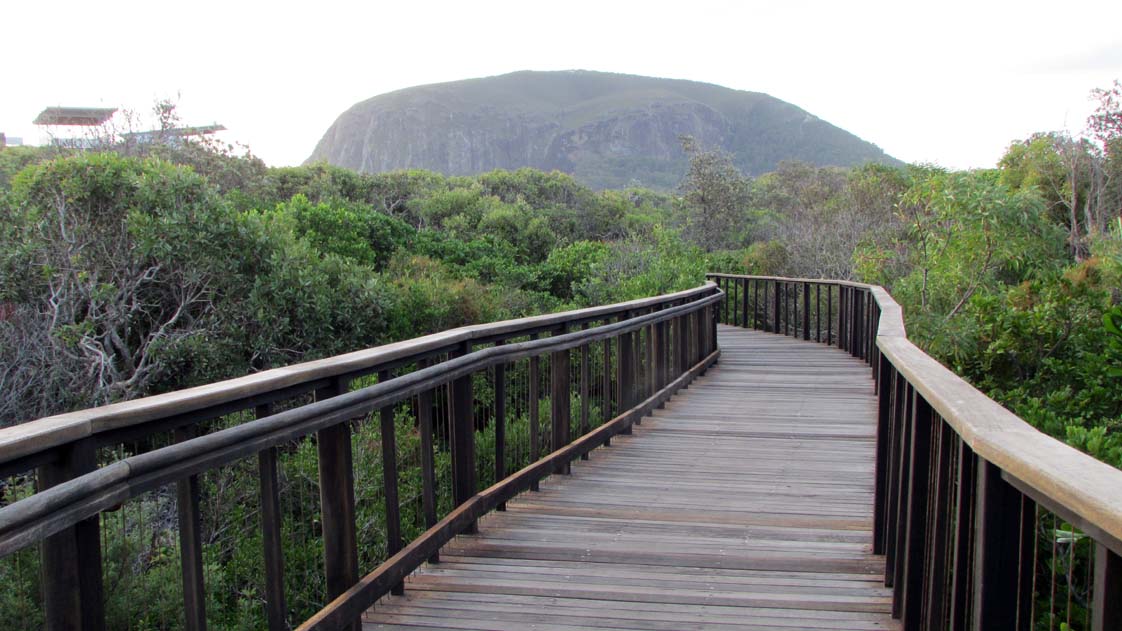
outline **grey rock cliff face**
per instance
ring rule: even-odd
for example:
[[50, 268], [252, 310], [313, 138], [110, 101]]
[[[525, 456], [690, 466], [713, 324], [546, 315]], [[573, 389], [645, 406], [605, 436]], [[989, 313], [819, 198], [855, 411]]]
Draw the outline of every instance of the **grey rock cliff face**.
[[794, 106], [764, 94], [738, 91], [703, 83], [582, 71], [522, 72], [493, 77], [417, 87], [380, 95], [351, 107], [336, 120], [317, 145], [308, 161], [323, 161], [367, 173], [416, 168], [456, 175], [471, 175], [495, 169], [535, 168], [568, 172], [596, 188], [618, 187], [636, 183], [657, 188], [672, 188], [684, 172], [686, 162], [679, 143], [679, 136], [692, 135], [703, 147], [727, 150], [741, 169], [750, 175], [770, 171], [783, 159], [798, 159], [820, 165], [849, 166], [868, 162], [899, 163], [876, 147]]

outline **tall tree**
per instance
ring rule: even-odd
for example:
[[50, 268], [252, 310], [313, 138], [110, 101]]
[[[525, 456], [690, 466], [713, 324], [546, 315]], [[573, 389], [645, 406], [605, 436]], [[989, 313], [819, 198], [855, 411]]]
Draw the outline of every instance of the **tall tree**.
[[703, 150], [692, 137], [684, 136], [680, 138], [683, 149], [690, 160], [688, 171], [679, 188], [682, 193], [686, 219], [685, 234], [690, 241], [709, 251], [739, 247], [743, 244], [747, 226], [745, 221], [751, 181], [736, 168], [730, 155], [720, 150]]

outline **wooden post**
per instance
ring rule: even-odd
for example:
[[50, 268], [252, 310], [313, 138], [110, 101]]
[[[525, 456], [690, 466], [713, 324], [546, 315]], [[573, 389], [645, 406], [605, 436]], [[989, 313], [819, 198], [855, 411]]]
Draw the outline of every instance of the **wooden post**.
[[797, 285], [790, 283], [784, 283], [785, 305], [785, 310], [784, 317], [786, 324], [784, 331], [787, 336], [797, 337], [798, 333], [798, 304]]
[[952, 553], [951, 589], [949, 615], [950, 630], [957, 631], [966, 630], [968, 621], [967, 615], [971, 598], [970, 587], [973, 571], [970, 563], [974, 537], [975, 485], [977, 459], [965, 441], [956, 438], [958, 448], [956, 477], [958, 481], [958, 491], [956, 495], [954, 545]]
[[745, 323], [741, 321], [741, 311], [737, 308], [741, 301], [741, 294], [744, 293], [743, 287], [744, 285], [743, 278], [733, 278], [733, 293], [728, 295], [730, 306], [733, 311], [733, 321], [729, 323], [736, 327], [743, 327]]
[[[590, 390], [591, 372], [590, 349], [588, 344], [583, 344], [580, 348], [580, 424], [579, 430], [581, 438], [590, 431]], [[581, 455], [581, 460], [587, 460], [589, 457], [587, 453]], [[587, 330], [588, 326], [586, 322], [581, 328]]]
[[1119, 555], [1100, 543], [1095, 543], [1094, 577], [1092, 603], [1092, 631], [1110, 631], [1122, 628], [1122, 559]]
[[[552, 434], [551, 449], [555, 451], [567, 445], [570, 441], [570, 424], [571, 420], [570, 397], [570, 353], [567, 349], [551, 353], [551, 416]], [[570, 473], [570, 464], [566, 462], [557, 466], [554, 473], [565, 474]]]
[[802, 318], [803, 340], [807, 342], [810, 338], [810, 287], [809, 283], [803, 283], [802, 299]]
[[[632, 333], [628, 332], [618, 335], [618, 348], [617, 357], [618, 361], [617, 374], [617, 381], [619, 408], [620, 413], [630, 409], [632, 405], [632, 396], [634, 373], [632, 346], [633, 348]], [[629, 423], [621, 433], [628, 434], [632, 433], [631, 426]]]
[[[343, 422], [317, 431], [317, 443], [322, 525], [324, 536], [325, 569], [328, 600], [336, 598], [356, 583], [358, 579], [358, 562], [355, 521], [355, 509], [352, 446], [349, 423]], [[331, 386], [316, 391], [316, 399], [320, 400], [346, 392], [348, 387], [345, 380], [336, 377]], [[353, 628], [359, 628], [357, 620]]]
[[927, 535], [931, 441], [934, 416], [931, 407], [918, 391], [912, 390], [913, 399], [909, 445], [910, 455], [907, 476], [905, 544], [903, 551], [903, 575], [895, 582], [894, 591], [902, 602], [903, 629], [920, 629], [926, 571], [924, 563]]
[[754, 323], [751, 322], [749, 318], [749, 311], [748, 307], [749, 303], [749, 296], [751, 284], [748, 279], [743, 279], [743, 294], [741, 297], [741, 304], [742, 320], [744, 328], [752, 328]]
[[[716, 313], [715, 315], [716, 305], [713, 306], [714, 312], [710, 322], [711, 332], [711, 347], [708, 352], [714, 352], [718, 345], [718, 331]], [[662, 383], [665, 387], [666, 382]]]
[[728, 295], [728, 287], [733, 281], [728, 278], [720, 278], [721, 282], [720, 289], [725, 292], [725, 304], [723, 305], [724, 317], [725, 317], [724, 322], [728, 325], [728, 311], [733, 302], [733, 296]]
[[777, 333], [782, 333], [781, 322], [782, 294], [781, 289], [781, 285], [779, 281], [774, 281], [774, 303], [773, 308], [774, 312], [772, 332]]
[[[282, 528], [283, 517], [280, 507], [279, 484], [277, 466], [277, 447], [269, 447], [258, 453], [262, 537], [265, 578], [265, 608], [269, 631], [284, 631], [287, 627], [287, 610], [284, 589], [284, 570]], [[256, 418], [264, 418], [272, 414], [271, 405], [267, 404], [256, 407]]]
[[[495, 418], [494, 416], [495, 445], [494, 462], [495, 482], [500, 481], [506, 477], [505, 459], [506, 443], [506, 364], [500, 363], [493, 368]], [[494, 344], [499, 347], [503, 342], [499, 341]], [[503, 503], [500, 510], [505, 510], [505, 503]]]
[[[100, 630], [105, 628], [100, 539], [100, 515], [95, 515], [44, 539], [40, 546], [43, 601], [45, 616], [45, 628], [50, 631], [76, 629], [89, 629]], [[86, 438], [62, 449], [56, 462], [39, 466], [37, 478], [37, 493], [96, 470], [96, 447], [92, 438]]]
[[[606, 423], [613, 417], [612, 392], [613, 392], [612, 383], [611, 339], [605, 339], [602, 343], [601, 410], [602, 422]], [[605, 324], [610, 323], [610, 319], [606, 319]]]
[[[430, 528], [437, 523], [437, 501], [435, 489], [435, 468], [433, 426], [433, 404], [434, 394], [433, 390], [426, 390], [417, 395], [417, 418], [420, 435], [422, 487], [422, 507], [425, 520], [426, 528]], [[424, 368], [430, 365], [430, 361], [426, 359], [418, 362], [418, 369]], [[433, 563], [440, 561], [438, 553], [434, 553], [428, 560]], [[500, 508], [505, 510], [505, 505]]]
[[[199, 482], [196, 474], [177, 482], [177, 503], [185, 616], [185, 627], [191, 631], [202, 631], [206, 629], [206, 596], [203, 571]], [[175, 429], [174, 436], [176, 442], [182, 442], [195, 437], [195, 425]]]
[[678, 334], [681, 341], [678, 357], [679, 375], [686, 370], [689, 363], [690, 342], [689, 327], [689, 313], [677, 317]]
[[855, 291], [855, 301], [857, 313], [855, 320], [860, 326], [855, 327], [856, 342], [854, 347], [856, 352], [855, 355], [861, 359], [865, 359], [867, 355], [865, 344], [866, 334], [866, 328], [868, 324], [867, 311], [865, 308], [865, 291]]
[[[540, 358], [536, 354], [529, 359], [529, 371], [528, 375], [529, 387], [528, 400], [529, 408], [529, 423], [530, 461], [535, 463], [540, 457]], [[532, 480], [530, 487], [531, 491], [538, 491], [540, 487], [538, 480]], [[534, 340], [538, 338], [537, 334], [531, 334], [529, 339]]]
[[893, 393], [892, 406], [890, 461], [886, 521], [885, 557], [886, 565], [885, 586], [892, 586], [899, 574], [898, 553], [903, 532], [902, 518], [904, 485], [903, 473], [906, 469], [907, 448], [908, 440], [907, 431], [910, 426], [906, 421], [910, 416], [911, 386], [902, 375], [898, 375]]
[[694, 312], [693, 318], [696, 329], [694, 333], [694, 337], [695, 343], [693, 356], [690, 365], [694, 365], [701, 361], [705, 354], [708, 345], [707, 340], [709, 328], [707, 325], [709, 307], [704, 307]]
[[[760, 283], [757, 279], [752, 282], [753, 294], [753, 323], [755, 329], [762, 330], [763, 328], [761, 321], [761, 307], [759, 299], [760, 297]], [[766, 294], [765, 296], [765, 303], [766, 301]]]
[[667, 338], [667, 325], [666, 320], [655, 324], [655, 365], [657, 389], [660, 389], [666, 386], [668, 382], [668, 366], [667, 359], [668, 355]]
[[1002, 628], [1015, 619], [1017, 609], [1020, 493], [1002, 479], [1000, 467], [978, 457], [977, 508], [975, 526], [973, 592], [974, 611], [973, 630], [980, 631]]
[[832, 337], [833, 327], [833, 286], [828, 284], [827, 289], [826, 340], [827, 347], [833, 343]]
[[890, 426], [892, 414], [891, 383], [895, 378], [896, 372], [886, 357], [881, 359], [883, 367], [879, 377], [881, 381], [878, 390], [878, 423], [876, 437], [873, 548], [874, 554], [883, 555], [885, 551], [886, 507], [886, 497], [888, 486], [890, 463]]
[[1036, 502], [1026, 495], [1020, 495], [1019, 543], [1017, 555], [1018, 563], [1017, 573], [1018, 577], [1016, 631], [1033, 631], [1032, 624], [1032, 614], [1034, 594], [1034, 579], [1036, 568], [1036, 511]]
[[821, 311], [821, 284], [819, 283], [814, 284], [815, 290], [815, 342], [822, 343]]
[[947, 566], [946, 561], [950, 543], [951, 513], [950, 497], [953, 491], [952, 465], [954, 444], [954, 430], [940, 418], [936, 432], [935, 460], [933, 469], [935, 473], [931, 508], [929, 512], [930, 526], [930, 565], [926, 587], [927, 598], [926, 617], [924, 621], [924, 629], [946, 629], [947, 611]]
[[[402, 549], [400, 506], [398, 495], [398, 487], [396, 441], [393, 406], [386, 406], [379, 410], [382, 460], [383, 464], [383, 480], [387, 553], [385, 558], [389, 558]], [[391, 376], [389, 370], [381, 370], [378, 375], [379, 384], [390, 380]], [[391, 594], [400, 595], [404, 593], [403, 583], [399, 582], [391, 588]]]
[[[654, 331], [655, 325], [651, 324], [643, 329], [645, 352], [643, 364], [645, 377], [644, 382], [647, 397], [652, 396], [657, 389], [655, 372], [655, 365], [653, 361], [654, 349]], [[654, 309], [649, 312], [653, 313]]]
[[[453, 505], [457, 507], [473, 496], [476, 492], [474, 441], [474, 432], [472, 375], [468, 374], [453, 381], [452, 388], [452, 458], [453, 480]], [[471, 353], [471, 342], [463, 342], [457, 352], [456, 356], [463, 356]], [[464, 531], [469, 534], [476, 532], [476, 525], [474, 522]]]

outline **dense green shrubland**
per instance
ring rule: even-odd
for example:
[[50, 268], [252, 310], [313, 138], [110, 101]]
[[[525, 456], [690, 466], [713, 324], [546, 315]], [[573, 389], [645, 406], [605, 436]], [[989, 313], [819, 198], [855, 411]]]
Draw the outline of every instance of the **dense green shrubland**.
[[[163, 151], [143, 156], [0, 151], [0, 427], [57, 412], [198, 384], [473, 323], [630, 299], [695, 286], [707, 271], [856, 279], [886, 285], [902, 305], [913, 341], [1038, 428], [1118, 467], [1122, 460], [1122, 139], [1104, 123], [1087, 140], [1046, 133], [1012, 145], [997, 169], [960, 172], [922, 165], [899, 169], [875, 165], [845, 170], [784, 162], [775, 172], [749, 181], [733, 168], [729, 157], [689, 145], [693, 162], [678, 196], [637, 189], [594, 192], [566, 175], [525, 169], [460, 178], [419, 171], [364, 175], [325, 165], [269, 169], [254, 160], [210, 151]], [[110, 621], [160, 629], [179, 616], [177, 551], [169, 528], [140, 542], [125, 516], [104, 521]], [[233, 536], [217, 522], [207, 526], [216, 543], [207, 553], [213, 627], [261, 627], [260, 535], [251, 512], [223, 515], [223, 523], [241, 524]], [[285, 559], [295, 568], [316, 568], [321, 557], [312, 506], [317, 495], [314, 446], [306, 441], [283, 453], [286, 494], [295, 499], [287, 506]], [[35, 620], [36, 561], [30, 553], [0, 567], [9, 590], [0, 599], [0, 612], [22, 623]], [[224, 506], [254, 506], [256, 486], [236, 467], [207, 477], [206, 495]], [[368, 422], [354, 433], [363, 485], [380, 483], [379, 435]], [[294, 620], [315, 609], [323, 594], [317, 571], [289, 573]], [[358, 502], [364, 541], [381, 550], [381, 502], [369, 498]], [[166, 499], [157, 493], [135, 504], [133, 516], [168, 521]], [[406, 414], [397, 420], [402, 453], [417, 453], [413, 422]], [[420, 470], [404, 461], [401, 497], [416, 497]], [[478, 433], [481, 473], [488, 472], [493, 432]], [[29, 491], [26, 484], [0, 485], [2, 503]], [[134, 602], [150, 603], [151, 620], [129, 619]], [[511, 441], [525, 440], [526, 419], [512, 420]], [[414, 501], [405, 520], [413, 535], [421, 522]], [[448, 480], [442, 478], [440, 496], [446, 503]]]

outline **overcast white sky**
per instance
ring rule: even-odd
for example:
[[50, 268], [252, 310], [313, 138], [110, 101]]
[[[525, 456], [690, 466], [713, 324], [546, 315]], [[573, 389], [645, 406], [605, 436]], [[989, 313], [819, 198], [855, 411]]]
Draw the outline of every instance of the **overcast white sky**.
[[227, 139], [244, 143], [271, 165], [300, 164], [338, 114], [359, 100], [408, 86], [523, 70], [587, 69], [696, 80], [772, 94], [877, 144], [897, 158], [959, 168], [992, 167], [1010, 141], [1039, 130], [1080, 129], [1092, 108], [1087, 93], [1122, 76], [1122, 3], [1114, 0], [1050, 2], [821, 2], [772, 0], [768, 2], [679, 1], [455, 2], [268, 2], [35, 2], [15, 0], [5, 3], [0, 40], [0, 131], [35, 143], [41, 135], [30, 122], [46, 105], [123, 107], [146, 111], [157, 98], [176, 97], [187, 124], [224, 123]]

